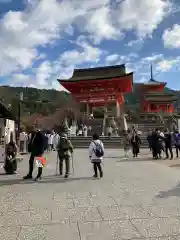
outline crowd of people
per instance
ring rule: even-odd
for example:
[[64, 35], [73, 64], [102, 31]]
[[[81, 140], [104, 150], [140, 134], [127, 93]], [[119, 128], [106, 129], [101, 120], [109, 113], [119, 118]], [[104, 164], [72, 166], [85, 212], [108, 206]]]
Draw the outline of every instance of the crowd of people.
[[[166, 129], [163, 132], [158, 129], [151, 130], [149, 129], [147, 137], [147, 139], [149, 146], [150, 150], [152, 153], [152, 157], [155, 159], [160, 159], [164, 158], [169, 159], [170, 157], [171, 161], [174, 157], [173, 148], [175, 148], [176, 155], [177, 159], [179, 157], [180, 149], [180, 135], [178, 131], [173, 132], [173, 133]], [[125, 131], [123, 137], [123, 146], [124, 144], [125, 157], [128, 157], [128, 153], [131, 147], [133, 157], [137, 157], [140, 152], [141, 140], [141, 133], [137, 131]]]
[[[34, 166], [37, 165], [38, 170], [37, 175], [34, 179], [36, 181], [40, 179], [42, 175], [43, 169], [43, 163], [39, 163], [39, 161], [44, 160], [44, 154], [46, 150], [46, 152], [53, 151], [57, 151], [59, 169], [59, 173], [62, 177], [63, 173], [63, 165], [65, 162], [65, 172], [64, 177], [67, 178], [69, 177], [70, 167], [70, 160], [73, 153], [73, 146], [71, 142], [68, 138], [68, 134], [64, 133], [58, 134], [53, 131], [47, 133], [40, 130], [36, 128], [25, 138], [21, 138], [20, 140], [24, 139], [28, 139], [27, 150], [30, 154], [29, 163], [29, 170], [27, 175], [23, 178], [24, 180], [33, 179], [33, 174]], [[98, 176], [98, 169], [99, 171], [99, 176], [103, 178], [103, 172], [101, 164], [103, 158], [104, 152], [104, 146], [98, 135], [94, 133], [93, 139], [89, 147], [89, 157], [94, 167], [94, 177], [97, 178]], [[16, 160], [18, 149], [12, 135], [10, 141], [6, 147], [6, 157], [4, 167], [6, 174], [12, 174], [16, 173], [17, 167], [17, 160]], [[26, 143], [20, 143], [20, 148], [22, 148], [22, 145]]]
[[173, 150], [174, 147], [176, 151], [176, 155], [177, 159], [179, 157], [180, 147], [180, 135], [178, 130], [172, 133], [167, 129], [163, 132], [158, 129], [154, 129], [156, 130], [149, 130], [148, 137], [147, 135], [147, 140], [149, 144], [149, 147], [152, 152], [153, 158], [156, 159], [160, 159], [163, 157], [167, 158], [168, 160], [170, 156], [171, 161], [174, 157]]
[[[63, 164], [65, 161], [65, 172], [64, 177], [68, 178], [70, 170], [70, 160], [73, 153], [73, 146], [71, 142], [68, 138], [68, 134], [64, 133], [59, 134], [54, 132], [43, 132], [35, 128], [28, 136], [25, 132], [23, 138], [20, 138], [20, 150], [23, 146], [22, 139], [27, 140], [27, 150], [30, 154], [29, 163], [29, 170], [28, 174], [23, 179], [33, 179], [33, 174], [34, 164], [37, 157], [43, 159], [45, 151], [57, 151], [59, 170], [59, 174], [63, 176]], [[180, 146], [180, 135], [178, 131], [172, 133], [167, 129], [163, 132], [158, 129], [153, 130], [149, 130], [147, 137], [147, 142], [148, 140], [150, 150], [154, 159], [168, 158], [173, 159], [174, 156], [173, 151], [173, 146], [175, 146], [176, 152], [176, 157], [179, 158]], [[94, 177], [103, 177], [103, 172], [102, 168], [101, 163], [103, 159], [104, 151], [104, 147], [103, 143], [99, 138], [98, 134], [93, 134], [92, 139], [89, 148], [89, 157], [93, 165], [94, 171]], [[134, 131], [125, 131], [123, 135], [123, 146], [124, 144], [125, 157], [128, 158], [128, 154], [131, 147], [132, 150], [132, 154], [134, 158], [138, 157], [140, 152], [141, 140], [141, 132], [133, 130]], [[6, 158], [4, 166], [6, 173], [12, 174], [16, 172], [17, 168], [17, 164], [16, 159], [18, 149], [14, 141], [12, 135], [10, 141], [6, 147]], [[37, 180], [41, 179], [42, 174], [44, 165], [40, 164], [38, 166], [38, 172], [36, 178], [33, 180]], [[99, 169], [99, 175], [97, 174]]]

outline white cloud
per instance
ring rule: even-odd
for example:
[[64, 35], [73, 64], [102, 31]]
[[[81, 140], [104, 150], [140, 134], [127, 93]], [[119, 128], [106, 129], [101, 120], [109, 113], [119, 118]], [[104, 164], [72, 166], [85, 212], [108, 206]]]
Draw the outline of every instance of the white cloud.
[[164, 32], [163, 36], [164, 46], [170, 48], [180, 48], [180, 25], [176, 24], [171, 28], [173, 29], [166, 29]]
[[108, 55], [105, 60], [108, 62], [113, 62], [118, 60], [120, 56], [116, 54], [111, 54], [113, 55]]
[[[38, 86], [44, 85], [49, 86], [49, 79], [59, 74], [63, 76], [69, 76], [73, 68], [84, 63], [93, 64], [97, 64], [105, 52], [100, 49], [89, 44], [87, 40], [93, 40], [95, 44], [99, 44], [103, 40], [121, 40], [125, 33], [132, 30], [136, 33], [138, 37], [137, 41], [142, 38], [152, 34], [153, 32], [170, 11], [171, 7], [168, 0], [152, 0], [150, 1], [140, 0], [137, 6], [137, 0], [112, 1], [108, 0], [75, 1], [69, 0], [25, 0], [27, 8], [23, 11], [10, 11], [4, 15], [0, 22], [0, 47], [1, 51], [0, 58], [0, 76], [5, 76], [19, 74], [19, 79], [23, 79], [22, 72], [27, 69], [36, 69], [34, 73], [34, 81], [40, 82]], [[85, 35], [84, 39], [79, 39], [78, 47], [71, 51], [65, 51], [54, 63], [49, 63], [48, 57], [44, 52], [39, 52], [39, 46], [45, 50], [47, 46], [54, 46], [60, 40], [77, 32], [73, 30], [79, 30]], [[116, 60], [122, 63], [128, 60], [132, 61], [133, 56], [121, 56]], [[38, 60], [44, 61], [39, 68], [39, 70], [35, 68], [37, 64], [33, 64]], [[23, 80], [29, 84], [26, 74]]]
[[163, 72], [167, 72], [171, 70], [171, 69], [175, 67], [176, 68], [178, 68], [178, 66], [180, 63], [180, 57], [175, 58], [177, 59], [165, 59], [161, 61], [159, 61], [156, 69], [159, 71]]
[[107, 6], [99, 9], [97, 9], [89, 13], [86, 18], [87, 20], [87, 22], [85, 28], [88, 32], [92, 33], [92, 36], [95, 42], [98, 43], [103, 39], [107, 39], [105, 40], [111, 39], [115, 39], [118, 37], [120, 37], [120, 31], [114, 26], [113, 25], [111, 19], [110, 10], [109, 6]]
[[139, 49], [143, 46], [144, 40], [141, 38], [138, 39], [130, 41], [126, 44], [128, 47], [132, 47], [138, 49]]
[[99, 62], [98, 61], [103, 53], [104, 52], [100, 50], [102, 49], [94, 48], [86, 42], [81, 42], [81, 47], [80, 51], [76, 50], [69, 51], [62, 53], [56, 61], [51, 62], [47, 60], [43, 61], [39, 66], [39, 67], [33, 69], [33, 75], [29, 75], [18, 73], [19, 74], [14, 74], [11, 80], [11, 83], [16, 85], [20, 84], [24, 86], [28, 85], [35, 86], [38, 88], [55, 88], [60, 90], [65, 89], [57, 83], [57, 78], [63, 79], [67, 79], [71, 77], [74, 69], [81, 65], [83, 63]]
[[158, 60], [163, 58], [164, 57], [163, 54], [153, 54], [150, 56], [146, 57], [142, 59], [143, 62], [147, 62], [148, 64], [151, 63], [152, 63]]
[[92, 47], [92, 46], [84, 42], [83, 44], [82, 42], [83, 51], [74, 50], [65, 52], [60, 56], [60, 60], [61, 64], [68, 65], [76, 65], [88, 62], [98, 62], [100, 59], [100, 55], [101, 57], [102, 51], [98, 48]]
[[171, 6], [170, 1], [166, 0], [150, 0], [152, 1], [146, 0], [148, 1], [142, 0], [138, 0], [138, 4], [136, 0], [125, 0], [127, 1], [122, 1], [122, 4], [120, 4], [118, 13], [119, 15], [119, 24], [120, 22], [122, 28], [126, 30], [135, 30], [135, 31], [139, 37], [146, 37], [144, 36], [149, 35], [151, 36], [153, 32], [171, 10]]

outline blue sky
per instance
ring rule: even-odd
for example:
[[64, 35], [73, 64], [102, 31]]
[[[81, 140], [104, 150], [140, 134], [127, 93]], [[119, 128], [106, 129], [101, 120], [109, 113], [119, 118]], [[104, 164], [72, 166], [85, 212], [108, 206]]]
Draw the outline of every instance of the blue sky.
[[41, 88], [51, 88], [62, 89], [56, 81], [57, 78], [67, 79], [71, 76], [74, 68], [81, 68], [121, 64], [126, 64], [127, 72], [134, 71], [134, 82], [141, 82], [148, 81], [150, 76], [150, 65], [153, 64], [154, 78], [159, 81], [165, 81], [171, 89], [180, 89], [180, 4], [179, 0], [81, 0], [76, 1], [72, 0], [0, 0], [0, 85], [25, 86], [29, 86]]

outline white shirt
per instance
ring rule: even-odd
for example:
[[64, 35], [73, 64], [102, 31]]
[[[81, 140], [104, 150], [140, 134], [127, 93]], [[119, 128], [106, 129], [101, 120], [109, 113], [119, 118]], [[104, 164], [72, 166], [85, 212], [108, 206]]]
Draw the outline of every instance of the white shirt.
[[50, 134], [49, 138], [48, 136], [49, 144], [53, 144], [54, 134]]
[[27, 137], [26, 138], [26, 133], [25, 132], [21, 132], [20, 135], [20, 141], [25, 141]]
[[104, 146], [102, 142], [103, 141], [97, 140], [93, 140], [95, 141], [92, 141], [89, 147], [89, 156], [91, 159], [92, 160], [100, 159], [101, 160], [104, 158], [102, 157], [98, 157], [95, 155], [96, 145], [94, 144], [100, 144], [102, 148], [103, 152], [104, 150]]
[[53, 140], [53, 144], [56, 148], [59, 141], [60, 137], [59, 134], [55, 134]]

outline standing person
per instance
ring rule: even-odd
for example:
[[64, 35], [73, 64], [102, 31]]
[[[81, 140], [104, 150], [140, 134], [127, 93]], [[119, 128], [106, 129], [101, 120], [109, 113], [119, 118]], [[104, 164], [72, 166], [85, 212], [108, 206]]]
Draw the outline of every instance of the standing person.
[[68, 178], [69, 174], [70, 164], [70, 158], [73, 152], [73, 147], [71, 142], [68, 138], [67, 134], [64, 133], [60, 136], [59, 141], [57, 146], [57, 150], [59, 159], [59, 171], [60, 175], [63, 175], [63, 162], [65, 161], [66, 170], [65, 175], [65, 176], [63, 177]]
[[170, 160], [174, 159], [173, 158], [173, 153], [172, 149], [173, 141], [172, 135], [167, 128], [165, 131], [164, 137], [165, 135], [165, 150], [167, 160], [169, 157], [169, 151], [170, 153]]
[[48, 142], [48, 146], [47, 151], [50, 152], [51, 150], [51, 133], [48, 132], [47, 134]]
[[158, 145], [159, 147], [158, 142], [158, 131], [160, 130], [156, 129], [152, 132], [152, 154], [154, 159], [158, 159], [158, 151], [159, 153], [158, 149]]
[[58, 133], [55, 133], [53, 140], [53, 149], [56, 150], [57, 150], [57, 147], [59, 140], [60, 137]]
[[83, 128], [83, 133], [84, 137], [88, 137], [87, 136], [88, 129], [86, 125], [84, 125]]
[[110, 125], [107, 129], [108, 137], [111, 138], [113, 129], [112, 128]]
[[152, 151], [152, 132], [150, 128], [148, 131], [147, 139], [149, 146], [150, 151]]
[[132, 138], [131, 139], [131, 143], [132, 147], [133, 157], [137, 157], [140, 151], [140, 147], [141, 141], [139, 134], [138, 134], [134, 132]]
[[130, 148], [130, 137], [128, 133], [128, 132], [125, 131], [124, 133], [123, 140], [124, 150], [125, 154], [125, 158], [128, 158], [128, 152]]
[[54, 143], [53, 145], [54, 141], [55, 133], [56, 132], [52, 131], [50, 137], [50, 145], [51, 151], [54, 150]]
[[165, 149], [165, 140], [164, 133], [162, 131], [158, 131], [158, 158], [162, 159], [160, 158], [162, 158], [162, 153], [164, 157]]
[[176, 154], [177, 159], [179, 157], [180, 147], [180, 135], [178, 130], [176, 130], [174, 137], [175, 144]]
[[[42, 156], [47, 147], [47, 138], [41, 131], [36, 128], [35, 127], [33, 132], [32, 132], [30, 141], [28, 147], [28, 151], [29, 151], [31, 155], [30, 154], [29, 165], [29, 170], [28, 174], [24, 177], [24, 180], [28, 179], [32, 179], [32, 175], [34, 166], [34, 161], [35, 157], [40, 156], [38, 157]], [[35, 180], [37, 180], [38, 177], [39, 179], [42, 173], [41, 169], [38, 168], [38, 174]]]
[[104, 153], [104, 146], [102, 142], [102, 141], [99, 140], [99, 136], [97, 134], [93, 134], [93, 140], [90, 144], [89, 149], [89, 157], [91, 161], [92, 164], [93, 162], [94, 173], [94, 177], [97, 178], [98, 176], [98, 171], [96, 170], [99, 170], [100, 177], [102, 178], [103, 176], [103, 172], [102, 168], [101, 163], [103, 159]]
[[26, 135], [25, 131], [21, 131], [20, 134], [20, 152], [23, 153], [24, 153], [25, 149], [25, 147]]

